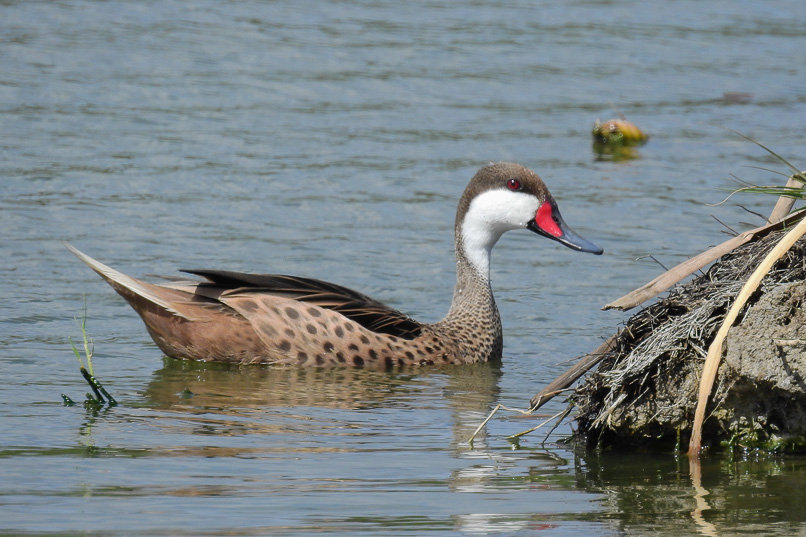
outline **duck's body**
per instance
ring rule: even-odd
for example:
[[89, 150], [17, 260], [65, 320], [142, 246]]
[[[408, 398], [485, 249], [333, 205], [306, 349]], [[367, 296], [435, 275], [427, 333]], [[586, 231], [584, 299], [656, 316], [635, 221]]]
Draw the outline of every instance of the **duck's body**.
[[457, 282], [451, 307], [445, 318], [434, 324], [419, 323], [406, 315], [360, 293], [320, 280], [280, 275], [261, 275], [209, 270], [186, 271], [206, 280], [199, 282], [174, 282], [157, 285], [134, 279], [104, 265], [68, 245], [69, 249], [98, 273], [138, 312], [158, 347], [169, 357], [206, 361], [314, 365], [385, 366], [419, 364], [463, 364], [500, 359], [503, 345], [501, 322], [489, 282], [490, 249], [505, 231], [525, 227], [577, 250], [600, 254], [603, 250], [573, 233], [563, 222], [556, 205], [540, 178], [532, 171], [516, 164], [500, 163], [484, 167], [472, 178], [459, 203], [455, 227]]

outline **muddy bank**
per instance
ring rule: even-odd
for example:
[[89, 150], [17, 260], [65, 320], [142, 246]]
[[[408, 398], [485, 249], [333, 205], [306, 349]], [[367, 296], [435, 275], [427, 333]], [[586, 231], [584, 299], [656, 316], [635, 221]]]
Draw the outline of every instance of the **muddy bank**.
[[[717, 261], [706, 273], [679, 287], [629, 320], [598, 367], [572, 394], [571, 399], [578, 409], [576, 421], [579, 438], [587, 444], [606, 448], [624, 445], [654, 449], [678, 448], [684, 450], [688, 442], [696, 404], [699, 379], [707, 350], [728, 310], [748, 277], [784, 233], [774, 232], [754, 242], [748, 243]], [[790, 451], [806, 450], [806, 285], [806, 241], [801, 240], [773, 267], [729, 333], [703, 431], [704, 445], [718, 446], [740, 445]]]

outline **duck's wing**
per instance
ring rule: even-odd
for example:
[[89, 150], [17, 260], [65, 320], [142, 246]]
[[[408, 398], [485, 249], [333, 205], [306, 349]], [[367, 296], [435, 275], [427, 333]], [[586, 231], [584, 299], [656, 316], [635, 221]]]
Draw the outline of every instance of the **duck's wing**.
[[197, 293], [205, 295], [208, 290], [212, 296], [226, 297], [252, 295], [270, 295], [299, 301], [337, 312], [372, 331], [392, 335], [406, 339], [413, 339], [421, 334], [423, 325], [407, 315], [361, 293], [339, 285], [315, 279], [286, 275], [256, 274], [217, 270], [194, 270], [183, 271], [203, 278], [208, 281], [197, 284]]

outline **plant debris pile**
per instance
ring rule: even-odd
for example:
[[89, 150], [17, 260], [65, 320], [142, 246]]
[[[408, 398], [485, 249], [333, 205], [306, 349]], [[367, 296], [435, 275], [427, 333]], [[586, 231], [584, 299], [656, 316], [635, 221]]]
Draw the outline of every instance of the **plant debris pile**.
[[[785, 233], [778, 231], [744, 245], [714, 263], [706, 273], [675, 289], [667, 296], [633, 316], [616, 337], [615, 346], [604, 357], [597, 371], [575, 390], [570, 400], [578, 407], [578, 436], [590, 445], [609, 447], [628, 445], [632, 447], [667, 447], [687, 443], [696, 405], [699, 378], [707, 351], [732, 303], [749, 276]], [[802, 239], [775, 265], [746, 306], [729, 334], [703, 431], [705, 444], [741, 445], [769, 449], [802, 450], [806, 445], [806, 325], [806, 240]]]

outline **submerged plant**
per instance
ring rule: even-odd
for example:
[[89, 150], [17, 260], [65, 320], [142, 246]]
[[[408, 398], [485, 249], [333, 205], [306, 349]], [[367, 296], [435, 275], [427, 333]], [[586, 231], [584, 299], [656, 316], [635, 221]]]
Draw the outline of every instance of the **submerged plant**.
[[[110, 406], [116, 406], [117, 402], [104, 388], [94, 375], [92, 360], [94, 349], [94, 345], [91, 339], [88, 338], [86, 328], [87, 317], [85, 304], [84, 314], [81, 320], [75, 319], [82, 333], [84, 354], [86, 361], [86, 368], [81, 354], [72, 339], [68, 337], [74, 353], [79, 363], [81, 374], [90, 386], [94, 393], [87, 393], [84, 406], [90, 408], [97, 408], [107, 404]], [[69, 397], [64, 394], [61, 394], [65, 405], [75, 405], [74, 401]]]

